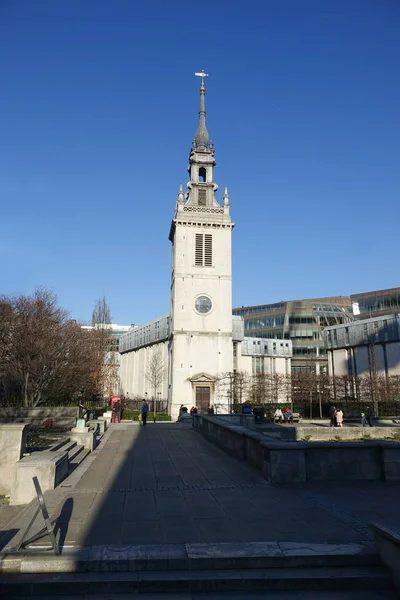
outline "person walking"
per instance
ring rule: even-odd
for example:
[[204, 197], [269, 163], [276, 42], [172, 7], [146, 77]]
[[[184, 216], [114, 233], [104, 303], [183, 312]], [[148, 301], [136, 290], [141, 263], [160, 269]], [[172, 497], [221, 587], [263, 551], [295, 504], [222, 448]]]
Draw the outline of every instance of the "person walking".
[[367, 419], [367, 421], [370, 427], [373, 427], [373, 423], [372, 422], [374, 418], [374, 411], [372, 405], [371, 407], [367, 407], [366, 415]]
[[362, 410], [361, 413], [361, 423], [362, 427], [366, 427], [367, 422], [365, 414]]
[[143, 426], [146, 426], [148, 411], [149, 413], [149, 406], [146, 400], [144, 398], [142, 401], [141, 412], [141, 414]]
[[343, 413], [341, 409], [339, 407], [336, 412], [336, 421], [337, 427], [342, 427], [343, 425]]
[[333, 404], [330, 409], [330, 427], [335, 427], [336, 425], [336, 408]]

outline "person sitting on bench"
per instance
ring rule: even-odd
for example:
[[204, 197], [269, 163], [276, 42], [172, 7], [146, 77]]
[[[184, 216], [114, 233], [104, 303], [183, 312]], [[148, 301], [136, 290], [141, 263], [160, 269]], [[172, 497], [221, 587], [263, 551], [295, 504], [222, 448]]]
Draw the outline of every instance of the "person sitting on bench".
[[279, 423], [282, 423], [283, 421], [283, 414], [281, 408], [277, 408], [274, 413], [274, 421], [275, 423], [279, 421]]
[[288, 406], [285, 410], [285, 416], [284, 414], [285, 422], [293, 424], [293, 414], [290, 408]]

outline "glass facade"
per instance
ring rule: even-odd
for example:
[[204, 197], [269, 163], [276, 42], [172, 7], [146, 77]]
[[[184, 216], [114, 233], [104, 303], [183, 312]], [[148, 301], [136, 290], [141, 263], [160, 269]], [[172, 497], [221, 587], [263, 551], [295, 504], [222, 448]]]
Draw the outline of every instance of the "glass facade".
[[361, 319], [400, 312], [400, 288], [390, 288], [392, 289], [381, 290], [351, 295], [351, 299], [353, 306], [353, 310], [356, 318]]
[[252, 337], [291, 340], [293, 345], [292, 373], [314, 370], [319, 373], [327, 370], [327, 358], [323, 338], [323, 331], [325, 327], [332, 325], [340, 325], [354, 320], [350, 298], [345, 296], [282, 302], [249, 307], [234, 308], [233, 314], [243, 317], [244, 321], [245, 337]]

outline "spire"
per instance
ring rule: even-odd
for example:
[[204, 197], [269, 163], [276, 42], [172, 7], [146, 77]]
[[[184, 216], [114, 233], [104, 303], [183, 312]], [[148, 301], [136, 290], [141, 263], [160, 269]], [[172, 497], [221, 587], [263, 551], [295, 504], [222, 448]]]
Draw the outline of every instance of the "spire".
[[184, 198], [182, 182], [180, 184], [178, 195], [178, 201], [177, 199], [178, 204], [183, 204], [184, 202]]
[[197, 130], [195, 136], [194, 140], [194, 144], [197, 149], [204, 150], [208, 149], [209, 140], [209, 136], [206, 125], [205, 97], [204, 77], [209, 76], [203, 71], [200, 73], [195, 73], [195, 75], [201, 77], [200, 96], [200, 101], [199, 122]]
[[224, 206], [229, 206], [229, 197], [228, 190], [227, 186], [225, 186], [224, 195]]

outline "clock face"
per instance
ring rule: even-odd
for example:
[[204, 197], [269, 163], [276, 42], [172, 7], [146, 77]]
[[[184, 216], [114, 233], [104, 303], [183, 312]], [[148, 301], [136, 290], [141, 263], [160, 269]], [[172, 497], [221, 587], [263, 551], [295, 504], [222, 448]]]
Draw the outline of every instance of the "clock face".
[[195, 308], [198, 313], [203, 314], [207, 314], [211, 311], [212, 307], [212, 303], [211, 299], [207, 296], [201, 295], [202, 296], [198, 296], [195, 300]]

